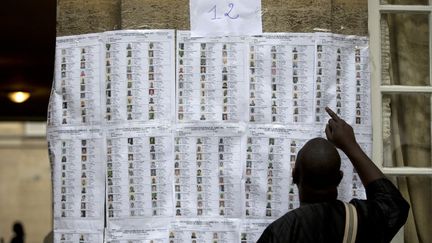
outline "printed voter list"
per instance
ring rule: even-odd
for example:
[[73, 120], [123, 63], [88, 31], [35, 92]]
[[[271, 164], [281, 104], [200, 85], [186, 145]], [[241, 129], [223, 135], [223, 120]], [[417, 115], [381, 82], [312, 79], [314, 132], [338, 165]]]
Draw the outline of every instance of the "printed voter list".
[[[372, 151], [372, 138], [368, 39], [364, 37], [322, 33], [264, 33], [260, 36], [192, 37], [191, 31], [159, 30], [122, 30], [57, 38], [55, 73], [47, 120], [48, 128], [47, 135], [53, 182], [53, 214], [54, 242], [107, 243], [149, 242], [158, 243], [201, 242], [224, 243], [255, 243], [267, 225], [287, 212], [300, 206], [297, 186], [293, 182], [291, 175], [299, 151], [308, 140], [314, 137], [325, 137], [324, 129], [328, 119], [324, 109], [330, 107], [355, 129], [357, 142], [369, 156]], [[353, 198], [365, 198], [366, 194], [358, 174], [345, 155], [341, 153], [343, 178], [338, 189], [338, 199], [347, 201]], [[242, 16], [234, 2], [229, 17]], [[210, 13], [220, 15], [218, 4]]]
[[261, 0], [216, 0], [190, 0], [190, 13], [191, 35], [193, 37], [243, 36], [258, 35], [262, 34]]

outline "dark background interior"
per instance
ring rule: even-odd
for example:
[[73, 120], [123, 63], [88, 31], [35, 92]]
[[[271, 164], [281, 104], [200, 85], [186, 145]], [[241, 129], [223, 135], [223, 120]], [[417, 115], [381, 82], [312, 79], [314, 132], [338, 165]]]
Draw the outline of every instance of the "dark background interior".
[[[0, 9], [0, 121], [41, 121], [46, 120], [46, 114], [53, 75], [55, 48], [56, 26], [56, 0], [3, 0]], [[7, 92], [20, 90], [27, 91], [31, 93], [30, 99], [23, 103], [17, 104], [10, 101], [7, 97]]]

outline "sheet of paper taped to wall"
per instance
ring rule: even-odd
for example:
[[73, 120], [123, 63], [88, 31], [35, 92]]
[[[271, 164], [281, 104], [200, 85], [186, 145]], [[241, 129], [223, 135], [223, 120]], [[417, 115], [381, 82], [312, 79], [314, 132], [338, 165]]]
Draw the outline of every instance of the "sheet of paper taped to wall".
[[[243, 243], [256, 241], [267, 224], [299, 206], [297, 187], [292, 182], [291, 173], [298, 151], [308, 139], [323, 135], [328, 117], [323, 108], [329, 106], [355, 128], [358, 141], [367, 154], [371, 154], [370, 82], [367, 38], [326, 33], [265, 33], [259, 37], [224, 37], [192, 38], [190, 31], [158, 30], [125, 30], [57, 38], [55, 76], [48, 114], [48, 135], [50, 157], [53, 167], [54, 237], [57, 242], [194, 242]], [[366, 194], [357, 174], [346, 157], [341, 152], [344, 177], [339, 188], [339, 199], [364, 198]]]
[[190, 13], [191, 35], [193, 37], [204, 37], [227, 36], [245, 36], [258, 35], [262, 34], [262, 25], [261, 0], [234, 0], [230, 1], [220, 0], [216, 1], [212, 0], [190, 0]]

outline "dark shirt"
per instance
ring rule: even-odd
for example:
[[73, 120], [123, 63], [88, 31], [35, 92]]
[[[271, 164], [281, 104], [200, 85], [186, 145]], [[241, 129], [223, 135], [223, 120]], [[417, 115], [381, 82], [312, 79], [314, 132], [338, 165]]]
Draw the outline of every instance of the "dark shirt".
[[[307, 204], [287, 213], [269, 225], [265, 230], [258, 241], [258, 243], [281, 243], [285, 242], [300, 243], [335, 243], [342, 242], [345, 224], [345, 211], [343, 202], [335, 200], [327, 202]], [[396, 187], [388, 179], [379, 179], [369, 184], [366, 188], [367, 200], [353, 199], [349, 202], [356, 207], [358, 218], [358, 230], [356, 240], [357, 243], [362, 243], [389, 242], [403, 225], [406, 221], [409, 209], [409, 204], [405, 201]]]
[[24, 242], [24, 238], [21, 236], [15, 236], [11, 241], [11, 243], [23, 243]]

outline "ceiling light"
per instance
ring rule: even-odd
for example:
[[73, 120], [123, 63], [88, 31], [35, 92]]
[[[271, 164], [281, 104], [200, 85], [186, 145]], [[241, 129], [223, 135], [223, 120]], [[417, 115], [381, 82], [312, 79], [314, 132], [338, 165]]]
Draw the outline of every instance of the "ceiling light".
[[8, 93], [8, 97], [12, 102], [17, 103], [22, 103], [29, 99], [30, 95], [30, 93], [29, 92], [17, 91], [16, 92], [12, 92]]

